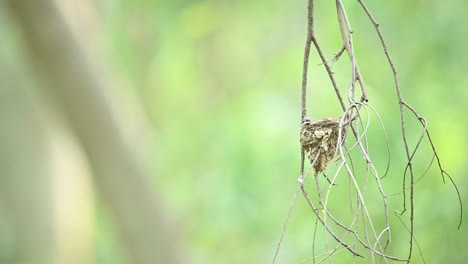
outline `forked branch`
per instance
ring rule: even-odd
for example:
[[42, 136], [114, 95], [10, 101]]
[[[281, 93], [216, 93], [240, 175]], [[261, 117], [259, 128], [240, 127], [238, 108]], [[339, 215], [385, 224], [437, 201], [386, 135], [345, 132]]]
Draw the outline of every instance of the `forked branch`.
[[[371, 256], [371, 263], [395, 261], [408, 262], [412, 261], [413, 242], [419, 247], [414, 236], [414, 213], [415, 183], [425, 175], [429, 168], [417, 180], [415, 176], [415, 169], [412, 161], [426, 136], [432, 149], [434, 157], [429, 167], [436, 159], [443, 181], [447, 176], [455, 188], [460, 204], [460, 227], [462, 219], [462, 206], [460, 193], [452, 178], [442, 167], [440, 159], [428, 130], [425, 119], [403, 99], [397, 72], [378, 24], [365, 4], [363, 0], [357, 0], [375, 28], [393, 75], [400, 113], [402, 137], [406, 155], [406, 164], [403, 176], [403, 209], [398, 218], [410, 235], [408, 258], [393, 257], [385, 252], [392, 239], [388, 204], [382, 181], [388, 173], [390, 164], [390, 155], [388, 137], [382, 120], [376, 109], [368, 103], [368, 96], [363, 77], [356, 59], [352, 27], [342, 0], [335, 0], [339, 29], [343, 42], [343, 48], [328, 62], [314, 31], [314, 0], [308, 0], [308, 12], [307, 33], [303, 60], [301, 110], [301, 149], [300, 184], [291, 203], [273, 261], [275, 262], [287, 224], [299, 190], [301, 190], [309, 206], [316, 218], [315, 224], [320, 223], [324, 229], [324, 242], [326, 253], [315, 255], [316, 226], [313, 237], [312, 257], [304, 261], [312, 260], [315, 264], [316, 258], [321, 257], [320, 263], [332, 258], [337, 252], [349, 251], [353, 258]], [[307, 96], [309, 61], [312, 44], [326, 70], [343, 112], [340, 118], [329, 118], [314, 122], [307, 116]], [[388, 155], [388, 162], [382, 177], [378, 171], [369, 152], [368, 130], [371, 125], [370, 119], [373, 112], [383, 129]], [[349, 180], [349, 196], [351, 217], [346, 221], [334, 214], [330, 199], [338, 191], [335, 191], [336, 183], [343, 174], [347, 175]], [[349, 103], [344, 102], [342, 92], [331, 68], [346, 51], [351, 63], [351, 80], [345, 89]], [[405, 111], [409, 111], [419, 121], [423, 130], [414, 148], [409, 148]], [[385, 223], [380, 223], [366, 203], [371, 200], [374, 202], [379, 201], [385, 219]], [[310, 196], [305, 187], [306, 179], [313, 169], [314, 173], [316, 195]], [[405, 224], [401, 216], [405, 213], [407, 200], [409, 200], [409, 225]], [[379, 199], [370, 196], [368, 191], [373, 187], [380, 195]], [[333, 174], [329, 174], [331, 163], [339, 164]], [[330, 235], [337, 244], [330, 247], [327, 239]], [[360, 99], [356, 100], [356, 84], [361, 91]], [[310, 166], [304, 174], [306, 157], [310, 160]], [[406, 173], [409, 173], [409, 187], [406, 186]], [[353, 157], [360, 157], [358, 162], [352, 160]], [[409, 189], [409, 198], [405, 195]], [[323, 178], [318, 176], [323, 173]]]

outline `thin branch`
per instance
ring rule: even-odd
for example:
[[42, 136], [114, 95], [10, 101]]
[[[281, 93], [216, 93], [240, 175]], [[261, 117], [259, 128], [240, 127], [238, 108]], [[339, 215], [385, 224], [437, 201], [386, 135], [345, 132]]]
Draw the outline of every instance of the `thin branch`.
[[[407, 157], [410, 174], [410, 236], [409, 247], [408, 260], [408, 264], [411, 260], [413, 247], [414, 229], [414, 175], [413, 168], [412, 164], [410, 160], [410, 155], [409, 146], [407, 140], [406, 127], [404, 109], [404, 101], [402, 97], [401, 92], [397, 70], [389, 53], [387, 45], [382, 33], [377, 22], [363, 1], [364, 0], [358, 0], [358, 1], [371, 21], [375, 28], [379, 38], [388, 62], [390, 66], [392, 71], [396, 90], [400, 108], [400, 116], [401, 120], [402, 136]], [[402, 213], [406, 210], [404, 209]]]
[[340, 29], [341, 34], [343, 39], [343, 44], [350, 58], [352, 65], [352, 80], [350, 84], [348, 95], [348, 99], [351, 104], [355, 102], [354, 96], [355, 90], [355, 82], [358, 81], [360, 85], [362, 94], [361, 98], [361, 102], [367, 102], [368, 98], [364, 83], [363, 78], [360, 72], [359, 67], [354, 54], [354, 47], [352, 35], [353, 31], [352, 31], [350, 23], [343, 4], [341, 0], [336, 0], [337, 13]]
[[379, 121], [381, 127], [382, 127], [385, 139], [387, 153], [388, 157], [385, 172], [381, 178], [379, 179], [384, 179], [387, 175], [389, 171], [391, 163], [391, 156], [390, 149], [390, 145], [388, 137], [387, 132], [382, 119], [376, 109], [371, 105], [367, 103], [365, 103], [363, 104], [371, 108], [374, 113]]
[[[363, 0], [358, 0], [358, 1], [367, 15], [376, 30], [388, 62], [391, 68], [393, 75], [395, 86], [400, 108], [401, 125], [402, 129], [402, 135], [408, 162], [407, 167], [410, 173], [410, 228], [409, 226], [410, 234], [410, 247], [408, 255], [408, 264], [411, 260], [413, 247], [414, 233], [414, 191], [415, 179], [413, 170], [412, 159], [422, 138], [418, 139], [418, 143], [412, 154], [410, 154], [409, 147], [407, 140], [405, 119], [404, 108], [409, 109], [415, 117], [417, 117], [423, 127], [428, 138], [433, 152], [438, 163], [442, 178], [445, 183], [444, 176], [448, 176], [457, 194], [460, 206], [460, 219], [458, 227], [459, 229], [462, 223], [463, 209], [461, 197], [457, 186], [451, 177], [446, 173], [441, 164], [436, 150], [431, 138], [424, 119], [417, 112], [414, 108], [404, 101], [401, 92], [397, 71], [389, 53], [387, 45], [379, 26], [377, 22], [365, 4]], [[404, 208], [401, 214], [406, 210], [405, 203], [406, 202], [405, 193], [406, 188], [403, 188], [404, 202]]]
[[307, 115], [307, 103], [306, 99], [307, 91], [307, 83], [308, 69], [310, 53], [310, 49], [313, 35], [313, 14], [314, 0], [308, 0], [308, 13], [307, 34], [305, 47], [304, 54], [303, 68], [302, 85], [302, 91], [301, 102], [302, 106], [301, 117], [301, 124]]
[[[410, 213], [408, 230], [410, 234], [408, 258], [403, 259], [387, 255], [386, 251], [392, 239], [387, 198], [381, 180], [388, 174], [391, 161], [389, 142], [386, 130], [381, 117], [373, 106], [367, 103], [368, 97], [363, 78], [356, 60], [353, 39], [353, 31], [342, 0], [335, 0], [339, 27], [344, 46], [333, 58], [329, 63], [326, 58], [313, 30], [313, 0], [308, 0], [308, 26], [304, 57], [302, 85], [302, 104], [301, 119], [303, 123], [308, 121], [306, 100], [308, 68], [311, 45], [313, 44], [327, 73], [343, 111], [339, 124], [338, 137], [334, 151], [337, 159], [333, 158], [332, 153], [326, 151], [333, 146], [321, 145], [317, 154], [317, 149], [307, 149], [309, 158], [315, 156], [312, 165], [316, 162], [322, 148], [328, 156], [332, 156], [326, 160], [343, 160], [331, 179], [327, 176], [328, 172], [323, 174], [329, 184], [324, 197], [324, 187], [327, 183], [319, 180], [317, 169], [315, 173], [315, 189], [320, 209], [315, 206], [304, 187], [304, 182], [311, 169], [304, 176], [305, 156], [306, 149], [301, 148], [301, 173], [302, 177], [300, 189], [316, 217], [324, 227], [326, 234], [324, 243], [328, 253], [320, 262], [330, 259], [342, 247], [351, 252], [355, 262], [357, 257], [363, 257], [358, 252], [357, 244], [370, 251], [372, 264], [378, 261], [387, 263], [391, 260], [410, 263], [413, 250], [413, 241], [418, 246], [414, 236], [414, 216], [415, 184], [420, 178], [415, 181], [414, 168], [412, 162], [415, 155], [418, 151], [425, 134], [428, 138], [444, 182], [446, 177], [450, 179], [457, 193], [460, 204], [460, 225], [462, 218], [462, 207], [460, 194], [453, 180], [442, 167], [438, 156], [427, 129], [425, 120], [408, 104], [403, 99], [398, 78], [398, 74], [391, 58], [385, 41], [377, 23], [362, 0], [358, 0], [367, 15], [375, 27], [393, 74], [400, 112], [402, 135], [407, 160], [405, 170], [403, 174], [403, 208], [402, 215], [406, 210], [406, 204], [408, 199]], [[343, 224], [340, 219], [334, 216], [328, 206], [329, 199], [338, 176], [343, 170], [348, 174], [350, 182], [350, 196], [352, 220], [349, 225]], [[386, 146], [388, 158], [384, 174], [380, 176], [369, 153], [368, 130], [370, 126], [371, 117], [369, 108], [374, 112], [384, 132]], [[341, 56], [346, 51], [352, 65], [351, 72], [352, 78], [347, 90], [349, 106], [345, 104], [331, 67]], [[380, 230], [376, 230], [373, 217], [370, 213], [366, 204], [366, 196], [371, 180], [373, 176], [382, 200], [382, 207], [385, 213], [385, 227]], [[408, 141], [405, 111], [409, 111], [415, 115], [423, 127], [423, 131], [417, 142], [416, 147], [410, 149]], [[351, 153], [356, 148], [365, 163], [365, 178], [356, 176]], [[327, 144], [317, 132], [323, 133], [323, 131], [313, 131], [309, 133], [313, 140], [319, 139], [319, 144]], [[328, 235], [332, 236], [339, 243], [328, 251]], [[346, 147], [349, 131], [351, 131], [355, 141], [351, 147]], [[357, 82], [361, 90], [361, 97], [359, 101], [355, 100], [355, 88]], [[316, 226], [313, 237], [312, 259], [315, 264], [315, 249]], [[406, 176], [409, 172], [409, 200], [406, 195]], [[346, 238], [351, 233], [355, 242], [351, 245]], [[335, 233], [335, 228], [345, 233], [341, 238]], [[422, 176], [424, 176], [432, 164], [433, 160]], [[337, 225], [333, 229], [329, 226], [333, 223]]]
[[341, 245], [349, 251], [354, 255], [363, 258], [363, 256], [357, 252], [346, 243], [339, 238], [326, 224], [319, 214], [319, 211], [312, 202], [309, 197], [303, 185], [302, 184], [301, 189], [303, 194], [306, 200], [317, 218], [321, 223], [329, 234]]
[[438, 154], [437, 152], [431, 136], [427, 128], [427, 124], [424, 118], [418, 114], [414, 108], [406, 103], [405, 104], [405, 105], [417, 118], [423, 127], [425, 128], [424, 131], [426, 134], [428, 139], [434, 155], [437, 161], [438, 167], [440, 171], [442, 178], [442, 179], [445, 184], [445, 178], [444, 176], [448, 177], [452, 184], [456, 192], [460, 207], [459, 224], [457, 228], [458, 230], [461, 226], [463, 218], [463, 206], [460, 192], [459, 192], [458, 188], [453, 179], [443, 168]]
[[347, 110], [346, 109], [346, 106], [343, 100], [341, 95], [337, 84], [330, 66], [329, 66], [327, 61], [319, 44], [317, 39], [313, 35], [312, 37], [312, 41], [316, 49], [327, 72], [338, 99], [343, 111]]
[[[426, 262], [422, 253], [422, 251], [420, 247], [418, 242], [417, 241], [415, 237], [414, 240], [423, 263], [425, 264]], [[401, 215], [399, 213], [395, 212], [396, 217], [397, 217], [405, 229], [405, 231], [406, 229], [409, 233], [410, 231], [406, 225], [401, 217]]]
[[[274, 264], [275, 262], [280, 249], [281, 244], [286, 230], [288, 222], [290, 218], [292, 210], [294, 207], [297, 196], [302, 185], [304, 180], [304, 177], [302, 173], [299, 179], [300, 184], [297, 189], [294, 195], [290, 206], [285, 220], [283, 226], [279, 241], [278, 240], [277, 246], [273, 259], [272, 263]], [[312, 168], [312, 166], [310, 166], [306, 174], [307, 175], [309, 174]]]

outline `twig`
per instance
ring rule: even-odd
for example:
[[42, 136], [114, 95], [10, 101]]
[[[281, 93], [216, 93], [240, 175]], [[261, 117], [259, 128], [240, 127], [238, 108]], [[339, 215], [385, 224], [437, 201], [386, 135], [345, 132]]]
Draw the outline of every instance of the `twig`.
[[[389, 64], [393, 73], [394, 81], [398, 99], [399, 99], [402, 134], [403, 140], [407, 157], [410, 174], [410, 237], [408, 259], [408, 264], [411, 260], [413, 247], [414, 227], [414, 175], [412, 163], [410, 161], [410, 155], [409, 146], [407, 140], [405, 119], [404, 108], [405, 103], [402, 97], [401, 92], [399, 81], [398, 74], [390, 55], [388, 49], [386, 42], [379, 27], [379, 25], [367, 7], [362, 0], [358, 0], [362, 7], [374, 26], [376, 30], [385, 54]], [[405, 207], [402, 213], [407, 209]], [[404, 203], [405, 205], [405, 198]]]
[[[310, 167], [304, 175], [305, 157], [305, 149], [301, 147], [301, 184], [296, 192], [283, 228], [283, 233], [278, 244], [278, 251], [285, 230], [287, 222], [299, 189], [301, 189], [306, 200], [316, 217], [316, 224], [313, 235], [312, 260], [316, 262], [315, 249], [316, 230], [318, 221], [323, 225], [326, 233], [324, 242], [327, 253], [320, 262], [330, 259], [341, 247], [352, 253], [354, 261], [359, 257], [364, 257], [357, 251], [361, 246], [369, 251], [372, 263], [393, 261], [411, 262], [413, 243], [417, 243], [414, 237], [414, 203], [415, 195], [414, 188], [415, 184], [420, 178], [415, 181], [414, 167], [412, 161], [419, 149], [425, 136], [427, 136], [435, 157], [421, 178], [426, 174], [434, 159], [437, 160], [442, 177], [445, 183], [445, 177], [449, 178], [456, 190], [460, 204], [460, 225], [462, 218], [462, 207], [460, 194], [453, 180], [441, 166], [440, 160], [428, 131], [426, 121], [407, 103], [403, 99], [398, 78], [398, 74], [391, 58], [385, 41], [377, 23], [362, 0], [358, 0], [367, 15], [375, 27], [393, 74], [400, 112], [402, 135], [407, 160], [405, 170], [403, 174], [403, 209], [401, 214], [405, 213], [407, 201], [409, 201], [410, 223], [408, 229], [410, 236], [408, 257], [404, 259], [387, 255], [386, 251], [392, 239], [390, 224], [389, 209], [385, 192], [381, 181], [388, 174], [391, 161], [389, 142], [386, 130], [381, 117], [373, 106], [367, 103], [368, 97], [364, 81], [356, 59], [353, 40], [353, 31], [342, 0], [335, 0], [340, 33], [343, 41], [343, 48], [328, 62], [314, 33], [314, 0], [308, 0], [308, 12], [307, 35], [304, 53], [302, 80], [302, 97], [301, 122], [308, 120], [306, 103], [308, 67], [312, 42], [327, 73], [343, 111], [339, 125], [334, 155], [340, 157], [335, 160], [343, 160], [331, 179], [323, 173], [329, 184], [324, 195], [326, 183], [320, 181], [317, 170], [314, 174], [318, 203], [322, 208], [318, 209], [310, 198], [304, 186], [305, 179], [310, 172]], [[343, 171], [348, 174], [350, 183], [350, 196], [352, 219], [351, 223], [347, 223], [333, 215], [328, 205], [331, 194], [338, 176]], [[380, 175], [369, 153], [368, 130], [370, 126], [371, 116], [369, 108], [376, 115], [381, 127], [383, 128], [388, 157], [384, 175]], [[349, 105], [345, 104], [331, 67], [341, 56], [346, 51], [352, 65], [351, 72], [352, 77], [347, 90]], [[375, 183], [382, 200], [382, 208], [385, 213], [385, 226], [380, 230], [376, 230], [376, 225], [366, 203], [368, 189], [370, 189], [371, 177], [374, 177]], [[417, 142], [416, 147], [410, 149], [408, 142], [405, 111], [410, 111], [419, 121], [424, 129]], [[365, 178], [357, 177], [352, 158], [351, 151], [360, 155], [365, 163]], [[351, 147], [346, 147], [349, 130], [354, 137], [350, 140], [356, 140]], [[330, 249], [328, 243], [328, 235], [332, 236], [338, 244]], [[360, 86], [361, 96], [359, 101], [355, 101], [356, 85]], [[409, 172], [409, 200], [406, 195], [406, 176]], [[312, 152], [315, 156], [312, 166], [316, 163], [320, 153], [320, 147], [318, 153]], [[345, 233], [340, 237], [335, 233], [336, 229]], [[355, 239], [353, 244], [348, 243], [349, 239]], [[333, 229], [329, 226], [333, 223], [337, 225]], [[352, 238], [345, 239], [351, 234]], [[330, 145], [323, 148], [328, 149]]]
[[[407, 139], [405, 117], [404, 108], [409, 109], [415, 117], [417, 117], [423, 127], [428, 138], [432, 149], [438, 163], [442, 178], [444, 181], [444, 176], [448, 176], [457, 194], [460, 206], [460, 219], [458, 228], [460, 228], [462, 221], [463, 210], [461, 197], [458, 188], [452, 178], [446, 173], [441, 164], [436, 150], [431, 138], [424, 119], [417, 112], [414, 108], [404, 101], [401, 92], [397, 71], [389, 53], [387, 45], [379, 26], [377, 22], [365, 4], [363, 0], [358, 0], [358, 1], [367, 15], [374, 27], [378, 35], [386, 57], [393, 74], [395, 86], [400, 108], [400, 112], [402, 132], [402, 136], [407, 157], [407, 168], [409, 169], [410, 177], [410, 225], [409, 229], [410, 235], [408, 259], [408, 264], [411, 260], [413, 247], [414, 233], [414, 197], [415, 195], [414, 190], [415, 180], [412, 162], [412, 158], [417, 149], [422, 138], [419, 139], [417, 145], [412, 154], [410, 153]], [[401, 213], [402, 215], [406, 210], [406, 188], [403, 188], [404, 203], [404, 207]]]
[[310, 199], [303, 185], [302, 184], [301, 189], [303, 194], [306, 200], [317, 218], [321, 223], [329, 234], [341, 245], [349, 251], [354, 255], [356, 256], [363, 257], [362, 255], [357, 252], [346, 243], [339, 238], [326, 224], [323, 219], [319, 216], [318, 210], [314, 205]]
[[344, 46], [349, 56], [352, 63], [352, 82], [351, 80], [348, 96], [349, 101], [351, 104], [355, 102], [354, 96], [355, 90], [355, 82], [358, 81], [360, 85], [362, 94], [361, 98], [361, 102], [367, 102], [368, 98], [363, 79], [359, 69], [359, 67], [354, 54], [354, 48], [352, 34], [353, 32], [347, 15], [343, 4], [341, 0], [336, 0], [337, 13], [341, 34], [343, 41]]
[[301, 118], [301, 124], [307, 115], [307, 107], [306, 103], [307, 93], [307, 81], [308, 69], [310, 53], [310, 49], [313, 36], [313, 18], [314, 0], [308, 0], [308, 13], [307, 34], [305, 47], [304, 54], [303, 68], [302, 83], [302, 92], [301, 101], [302, 105]]
[[[420, 247], [419, 244], [415, 238], [414, 239], [415, 243], [417, 247], [421, 258], [423, 263], [427, 263], [426, 262], [423, 255]], [[396, 212], [395, 214], [396, 216], [399, 220], [405, 229], [405, 231], [406, 229], [409, 233], [410, 231], [406, 225], [401, 217], [401, 215], [400, 214]]]
[[[279, 241], [278, 241], [276, 250], [273, 259], [272, 263], [274, 264], [276, 260], [283, 239], [287, 226], [289, 220], [291, 215], [292, 210], [294, 207], [297, 196], [306, 176], [301, 172], [301, 175], [299, 179], [300, 184], [297, 189], [294, 195], [290, 206], [285, 220], [283, 226]], [[305, 175], [308, 175], [313, 167], [312, 164]]]
[[456, 192], [459, 201], [460, 209], [460, 210], [459, 224], [457, 228], [458, 230], [461, 226], [463, 218], [463, 206], [461, 196], [457, 186], [454, 181], [452, 177], [443, 169], [439, 156], [437, 152], [431, 136], [427, 128], [427, 124], [424, 118], [418, 114], [414, 108], [406, 103], [405, 102], [405, 106], [416, 116], [418, 120], [425, 129], [424, 128], [424, 133], [425, 133], [428, 139], [434, 155], [437, 161], [438, 166], [442, 177], [443, 182], [445, 183], [445, 178], [444, 176], [448, 177], [452, 184]]

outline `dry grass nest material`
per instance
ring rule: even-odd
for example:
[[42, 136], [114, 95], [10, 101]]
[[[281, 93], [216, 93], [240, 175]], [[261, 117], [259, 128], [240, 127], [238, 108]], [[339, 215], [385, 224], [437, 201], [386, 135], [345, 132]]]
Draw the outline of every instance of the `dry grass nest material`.
[[[314, 166], [315, 172], [323, 172], [326, 168], [331, 160], [335, 157], [336, 153], [339, 134], [340, 120], [339, 118], [328, 118], [323, 120], [312, 122], [308, 119], [304, 121], [301, 127], [300, 138], [300, 142], [310, 161], [313, 162], [320, 150], [320, 154]], [[345, 125], [341, 130], [341, 142], [343, 142], [347, 130]]]

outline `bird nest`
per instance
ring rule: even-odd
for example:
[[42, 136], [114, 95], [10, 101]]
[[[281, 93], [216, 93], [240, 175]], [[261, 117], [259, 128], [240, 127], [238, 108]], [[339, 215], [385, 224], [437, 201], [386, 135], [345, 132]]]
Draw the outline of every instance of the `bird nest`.
[[[329, 163], [335, 156], [337, 152], [338, 140], [340, 136], [342, 143], [347, 130], [345, 126], [341, 126], [341, 136], [339, 132], [340, 128], [340, 118], [329, 118], [315, 122], [311, 122], [307, 117], [301, 127], [300, 138], [300, 142], [311, 163], [312, 162], [317, 158], [317, 159], [313, 167], [316, 172], [322, 172], [325, 170]], [[317, 155], [320, 151], [320, 154], [318, 158]]]

